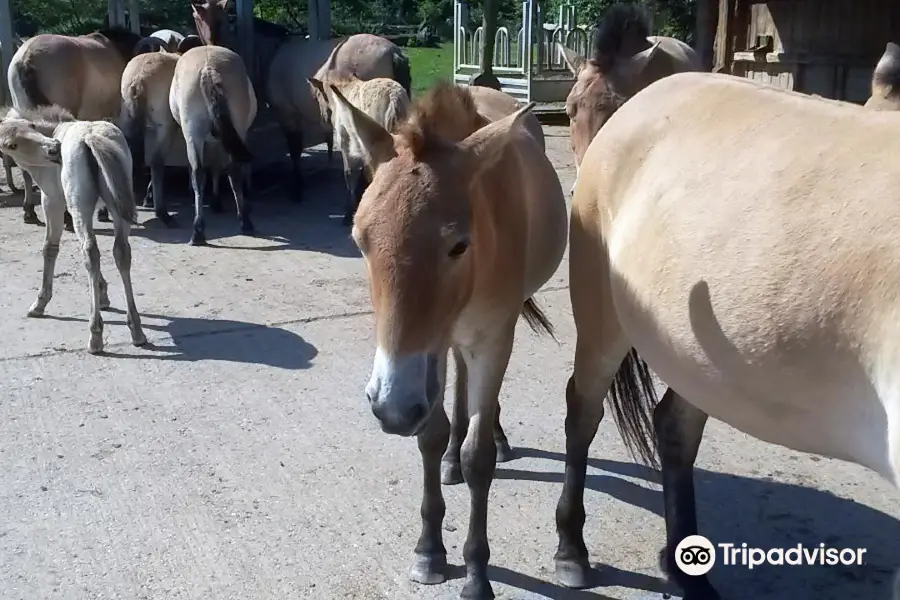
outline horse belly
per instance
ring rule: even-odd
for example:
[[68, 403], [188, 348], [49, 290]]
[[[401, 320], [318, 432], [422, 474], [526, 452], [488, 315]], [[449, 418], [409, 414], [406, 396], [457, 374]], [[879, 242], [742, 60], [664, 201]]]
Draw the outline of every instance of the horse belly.
[[[739, 331], [720, 332], [720, 344], [711, 344], [708, 332], [690, 306], [696, 299], [686, 290], [657, 293], [652, 301], [634, 302], [631, 290], [616, 287], [615, 299], [617, 311], [626, 336], [656, 374], [689, 402], [709, 415], [757, 439], [796, 450], [857, 463], [893, 480], [888, 447], [888, 422], [880, 399], [868, 377], [841, 357], [827, 355], [827, 349], [810, 347], [801, 351], [809, 358], [804, 365], [794, 356], [780, 355], [777, 345], [752, 347], [741, 339]], [[746, 331], [751, 331], [759, 324], [747, 322]]]

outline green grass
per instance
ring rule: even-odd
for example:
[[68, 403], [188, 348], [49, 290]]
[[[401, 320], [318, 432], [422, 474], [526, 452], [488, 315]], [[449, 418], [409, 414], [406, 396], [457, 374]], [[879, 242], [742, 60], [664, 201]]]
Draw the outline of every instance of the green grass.
[[404, 53], [409, 57], [412, 79], [413, 97], [431, 88], [439, 79], [451, 80], [453, 75], [453, 41], [442, 43], [439, 48], [403, 48]]

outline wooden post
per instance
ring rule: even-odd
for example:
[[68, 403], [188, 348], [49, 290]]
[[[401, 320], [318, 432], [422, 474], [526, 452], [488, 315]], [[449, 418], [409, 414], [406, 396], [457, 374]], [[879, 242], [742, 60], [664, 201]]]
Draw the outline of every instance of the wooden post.
[[2, 91], [4, 104], [11, 104], [11, 98], [7, 84], [7, 75], [12, 57], [15, 51], [14, 42], [14, 29], [10, 4], [10, 0], [0, 0], [0, 64], [2, 64]]
[[311, 40], [324, 40], [331, 39], [331, 15], [330, 0], [308, 0], [308, 11], [309, 35]]
[[128, 0], [129, 14], [129, 23], [130, 29], [133, 33], [140, 34], [140, 4], [139, 0]]
[[238, 53], [241, 55], [248, 69], [255, 72], [255, 58], [254, 54], [255, 50], [253, 42], [253, 0], [237, 0], [236, 4], [237, 20]]
[[696, 11], [696, 26], [695, 49], [700, 56], [704, 69], [709, 70], [713, 69], [714, 57], [714, 43], [718, 22], [719, 0], [697, 0]]

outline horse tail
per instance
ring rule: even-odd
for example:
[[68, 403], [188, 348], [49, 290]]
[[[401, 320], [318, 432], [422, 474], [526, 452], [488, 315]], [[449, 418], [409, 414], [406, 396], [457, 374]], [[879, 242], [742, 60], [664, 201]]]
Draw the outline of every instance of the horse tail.
[[552, 323], [539, 306], [533, 297], [526, 300], [523, 305], [522, 314], [530, 328], [536, 333], [546, 333], [555, 339]]
[[52, 104], [41, 89], [39, 80], [37, 70], [26, 57], [20, 62], [16, 63], [15, 68], [15, 78], [18, 86], [24, 94], [24, 99], [30, 104], [29, 108]]
[[253, 156], [246, 144], [235, 128], [226, 99], [226, 97], [221, 81], [206, 69], [203, 69], [200, 74], [200, 89], [207, 106], [208, 111], [213, 123], [213, 136], [219, 139], [227, 152], [238, 162], [248, 163], [252, 161]]
[[653, 410], [658, 402], [652, 375], [646, 362], [640, 357], [635, 349], [631, 348], [621, 364], [615, 376], [610, 392], [610, 402], [614, 418], [624, 443], [634, 457], [657, 469], [659, 465], [653, 445], [655, 434], [652, 416]]
[[395, 80], [402, 85], [408, 96], [411, 99], [412, 78], [410, 65], [408, 57], [398, 48], [392, 57], [392, 62], [394, 77]]
[[126, 139], [135, 164], [143, 166], [144, 162], [144, 132], [147, 120], [146, 90], [143, 81], [137, 80], [130, 85], [127, 94], [123, 95], [119, 121], [119, 126]]
[[392, 133], [398, 129], [407, 118], [409, 109], [409, 102], [408, 95], [400, 94], [400, 90], [396, 90], [396, 94], [392, 93], [384, 118], [384, 125], [387, 130]]
[[137, 212], [134, 192], [130, 172], [122, 158], [122, 150], [116, 145], [114, 141], [104, 136], [92, 133], [84, 135], [83, 141], [89, 152], [92, 170], [95, 175], [100, 196], [108, 208], [116, 215], [130, 223], [136, 223]]

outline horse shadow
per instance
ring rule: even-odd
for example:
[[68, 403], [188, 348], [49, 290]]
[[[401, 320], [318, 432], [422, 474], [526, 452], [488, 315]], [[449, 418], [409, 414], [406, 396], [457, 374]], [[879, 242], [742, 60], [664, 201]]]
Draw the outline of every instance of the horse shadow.
[[[261, 365], [289, 370], [301, 370], [313, 367], [312, 361], [318, 353], [317, 348], [299, 335], [282, 328], [232, 320], [176, 317], [170, 317], [148, 313], [141, 313], [143, 330], [168, 334], [172, 345], [162, 345], [151, 341], [138, 353], [118, 352], [109, 347], [104, 353], [110, 357], [190, 362], [209, 360]], [[88, 322], [80, 317], [57, 317], [48, 314], [44, 318], [62, 321]], [[125, 321], [104, 319], [104, 324], [125, 326]], [[121, 309], [109, 308], [103, 313], [124, 314]], [[166, 321], [164, 325], [148, 324], [145, 319]]]
[[[343, 258], [357, 258], [361, 256], [350, 235], [350, 228], [341, 223], [347, 190], [339, 170], [325, 165], [323, 160], [316, 161], [317, 169], [303, 169], [303, 198], [299, 201], [288, 197], [293, 188], [291, 167], [280, 162], [262, 165], [254, 169], [252, 189], [248, 196], [256, 232], [246, 237], [257, 242], [235, 246], [216, 242], [241, 235], [232, 192], [226, 180], [222, 181], [219, 191], [220, 213], [214, 212], [208, 202], [204, 212], [208, 247], [263, 252], [287, 250], [321, 253]], [[160, 244], [188, 244], [195, 212], [187, 170], [168, 168], [166, 175], [167, 208], [177, 223], [170, 228], [156, 218], [151, 209], [138, 208], [140, 225], [132, 228], [131, 235], [149, 239]], [[99, 235], [112, 235], [111, 227], [96, 230]]]
[[[800, 544], [807, 549], [818, 548], [821, 543], [834, 548], [866, 549], [863, 565], [758, 566], [750, 570], [744, 566], [717, 564], [709, 575], [711, 581], [727, 600], [817, 598], [828, 599], [889, 597], [891, 582], [900, 554], [900, 523], [892, 516], [829, 492], [792, 484], [714, 472], [696, 468], [694, 475], [699, 532], [714, 544], [729, 543], [762, 549], [795, 547]], [[664, 511], [662, 492], [624, 479], [631, 478], [659, 485], [659, 472], [638, 464], [590, 458], [586, 489], [605, 494], [663, 517]], [[605, 586], [615, 585], [656, 593], [678, 595], [680, 591], [674, 585], [656, 578], [602, 566], [594, 575]], [[532, 471], [498, 468], [494, 478], [563, 484], [563, 471]], [[545, 582], [529, 582], [527, 577], [515, 586], [553, 598], [579, 598], [564, 588]], [[517, 456], [543, 459], [564, 463], [565, 454], [531, 448], [516, 448]], [[665, 527], [661, 521], [659, 531], [660, 547], [664, 547]], [[558, 590], [559, 596], [538, 589]]]

